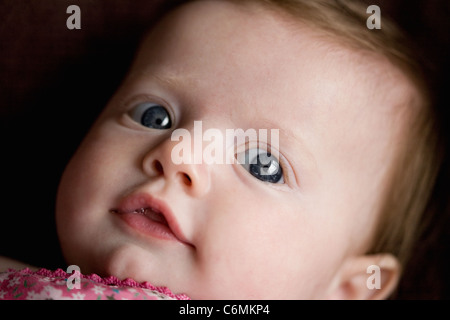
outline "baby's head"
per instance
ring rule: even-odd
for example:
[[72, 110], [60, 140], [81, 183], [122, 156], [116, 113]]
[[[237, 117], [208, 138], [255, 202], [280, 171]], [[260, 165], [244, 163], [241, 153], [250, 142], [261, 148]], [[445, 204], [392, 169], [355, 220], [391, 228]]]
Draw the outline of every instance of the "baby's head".
[[[67, 167], [58, 192], [56, 219], [63, 252], [68, 262], [79, 265], [83, 273], [94, 273], [151, 282], [197, 299], [306, 299], [339, 298], [348, 299], [387, 298], [395, 288], [410, 250], [433, 178], [433, 160], [428, 152], [431, 120], [427, 94], [409, 57], [397, 43], [393, 30], [383, 19], [382, 30], [366, 29], [366, 7], [351, 8], [334, 1], [271, 0], [237, 1], [190, 1], [178, 7], [162, 18], [145, 38], [127, 77], [89, 132]], [[249, 164], [231, 160], [255, 157], [257, 153], [260, 159]], [[225, 161], [203, 161], [198, 152]], [[368, 283], [374, 279], [378, 281], [376, 290]], [[192, 161], [174, 161], [176, 155]], [[225, 139], [230, 131], [236, 134], [232, 139]], [[247, 135], [253, 129], [258, 135]]]

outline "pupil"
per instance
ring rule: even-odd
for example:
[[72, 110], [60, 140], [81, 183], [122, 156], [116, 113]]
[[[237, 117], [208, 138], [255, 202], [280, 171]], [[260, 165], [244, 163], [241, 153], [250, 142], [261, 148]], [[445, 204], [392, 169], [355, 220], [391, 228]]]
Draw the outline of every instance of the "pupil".
[[[264, 161], [261, 161], [259, 154], [257, 157], [257, 164], [250, 164], [250, 173], [255, 177], [263, 181], [273, 183], [277, 183], [282, 177], [282, 173], [281, 166], [277, 165], [277, 161], [273, 159], [270, 159], [271, 155], [267, 152], [267, 157], [263, 157]], [[272, 166], [276, 167], [276, 172], [272, 174], [270, 169]]]
[[141, 120], [141, 124], [145, 126], [150, 128], [161, 129], [167, 129], [171, 127], [171, 123], [168, 112], [167, 113], [166, 109], [160, 106], [154, 106], [147, 109], [142, 116]]

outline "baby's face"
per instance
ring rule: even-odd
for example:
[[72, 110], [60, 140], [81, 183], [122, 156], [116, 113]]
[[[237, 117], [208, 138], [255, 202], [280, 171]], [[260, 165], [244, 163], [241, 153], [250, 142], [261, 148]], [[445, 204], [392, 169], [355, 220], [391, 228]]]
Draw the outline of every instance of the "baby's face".
[[[185, 293], [193, 298], [296, 298], [326, 298], [331, 292], [336, 274], [348, 257], [362, 254], [368, 247], [376, 220], [388, 165], [392, 162], [396, 142], [400, 136], [398, 106], [403, 96], [401, 89], [388, 90], [399, 77], [385, 62], [363, 56], [319, 38], [308, 28], [300, 23], [284, 22], [286, 18], [257, 7], [243, 7], [224, 2], [203, 1], [186, 5], [162, 21], [146, 39], [127, 78], [92, 128], [69, 164], [62, 178], [57, 201], [57, 224], [63, 250], [69, 263], [79, 265], [83, 273], [109, 274], [165, 286], [178, 293]], [[175, 129], [184, 127], [194, 140], [194, 121], [201, 121], [202, 133], [211, 128], [225, 135], [227, 129], [266, 129], [269, 135], [278, 130], [278, 143], [274, 146], [253, 141], [237, 146], [224, 143], [223, 150], [233, 150], [232, 156], [257, 149], [273, 151], [269, 163], [282, 169], [265, 175], [255, 174], [263, 165], [244, 166], [237, 162], [223, 164], [204, 161], [176, 163], [173, 150], [182, 142], [171, 138]], [[212, 141], [203, 140], [203, 151]]]

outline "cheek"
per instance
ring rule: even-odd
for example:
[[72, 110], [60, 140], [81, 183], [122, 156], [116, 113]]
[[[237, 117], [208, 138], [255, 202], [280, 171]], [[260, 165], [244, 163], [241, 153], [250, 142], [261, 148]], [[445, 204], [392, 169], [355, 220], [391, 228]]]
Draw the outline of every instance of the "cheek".
[[[123, 175], [127, 175], [130, 168], [130, 159], [126, 160], [124, 156], [128, 152], [116, 141], [121, 141], [115, 135], [93, 128], [82, 143], [66, 167], [60, 182], [56, 204], [56, 215], [58, 231], [63, 242], [65, 237], [72, 241], [75, 228], [80, 238], [87, 235], [90, 229], [94, 229], [101, 217], [106, 214], [113, 204], [115, 198], [123, 186]], [[110, 140], [115, 140], [115, 143]]]
[[291, 208], [300, 208], [299, 203], [282, 205], [276, 204], [261, 197], [256, 201], [245, 199], [242, 204], [237, 197], [235, 201], [218, 205], [219, 208], [228, 208], [221, 214], [216, 212], [216, 220], [208, 225], [207, 244], [199, 256], [200, 262], [205, 264], [206, 268], [201, 268], [203, 272], [220, 283], [219, 287], [223, 289], [217, 296], [232, 294], [229, 298], [256, 299], [260, 298], [281, 299], [296, 297], [307, 299], [317, 295], [318, 291], [325, 286], [328, 278], [327, 271], [329, 264], [326, 260], [329, 245], [323, 245], [321, 238], [318, 234], [312, 232], [312, 228], [319, 229], [312, 219], [306, 219], [307, 213], [300, 209], [296, 212]]
[[61, 188], [70, 189], [71, 192], [83, 192], [86, 196], [101, 192], [106, 193], [115, 186], [119, 186], [121, 181], [122, 176], [128, 174], [128, 172], [136, 169], [138, 155], [135, 154], [139, 147], [133, 144], [134, 138], [128, 136], [123, 132], [113, 123], [106, 122], [95, 125], [85, 138], [67, 166], [61, 181]]
[[[113, 177], [111, 173], [114, 166], [114, 160], [111, 160], [110, 155], [113, 151], [111, 147], [104, 147], [107, 145], [104, 141], [106, 137], [98, 136], [91, 133], [86, 138], [80, 146], [68, 164], [62, 177], [59, 188], [59, 200], [67, 204], [72, 202], [81, 205], [88, 203], [87, 199], [97, 194], [98, 190], [97, 188], [102, 186], [105, 179]], [[83, 199], [85, 201], [79, 201]]]

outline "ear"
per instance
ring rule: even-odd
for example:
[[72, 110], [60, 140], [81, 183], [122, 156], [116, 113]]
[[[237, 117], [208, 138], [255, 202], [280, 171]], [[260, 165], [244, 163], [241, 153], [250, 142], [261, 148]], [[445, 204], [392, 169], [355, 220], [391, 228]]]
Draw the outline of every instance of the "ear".
[[400, 265], [397, 259], [390, 254], [375, 254], [347, 258], [341, 266], [332, 282], [328, 298], [331, 299], [357, 300], [368, 300], [372, 299], [376, 300], [387, 299], [396, 288], [400, 277]]

